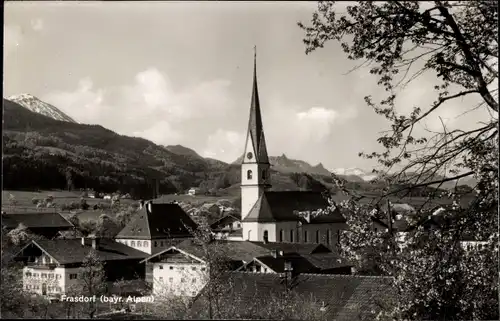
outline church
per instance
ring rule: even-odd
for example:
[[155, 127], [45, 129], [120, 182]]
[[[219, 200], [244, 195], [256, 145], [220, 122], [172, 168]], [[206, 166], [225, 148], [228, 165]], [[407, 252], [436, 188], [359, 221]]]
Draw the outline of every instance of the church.
[[318, 216], [310, 215], [300, 216], [297, 212], [312, 211], [328, 207], [328, 202], [321, 193], [306, 191], [271, 191], [270, 176], [270, 164], [267, 150], [258, 91], [256, 57], [254, 57], [253, 85], [247, 135], [241, 167], [241, 213], [242, 241], [270, 242], [305, 243], [320, 243], [333, 247], [338, 243], [339, 231], [346, 228], [346, 220], [338, 210], [325, 215]]

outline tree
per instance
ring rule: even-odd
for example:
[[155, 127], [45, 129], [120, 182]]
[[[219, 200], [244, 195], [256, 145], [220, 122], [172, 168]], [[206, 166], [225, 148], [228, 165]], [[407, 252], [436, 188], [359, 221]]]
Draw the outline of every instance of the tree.
[[[79, 285], [77, 289], [71, 289], [80, 295], [83, 295], [87, 297], [92, 297], [95, 295], [97, 298], [106, 292], [106, 278], [104, 269], [104, 265], [97, 256], [96, 252], [92, 249], [86, 257], [80, 269], [79, 278], [81, 283]], [[85, 303], [84, 312], [89, 318], [93, 319], [97, 311], [97, 299], [96, 302], [91, 302]]]
[[[354, 201], [343, 205], [363, 218], [349, 221], [349, 232], [343, 240], [344, 251], [359, 259], [376, 249], [380, 249], [377, 265], [387, 274], [395, 276], [395, 285], [401, 300], [389, 314], [392, 318], [415, 319], [455, 319], [498, 318], [498, 274], [495, 261], [498, 257], [498, 235], [494, 228], [498, 225], [498, 112], [498, 3], [491, 1], [447, 1], [421, 2], [414, 1], [368, 2], [347, 5], [346, 15], [337, 10], [335, 2], [320, 2], [309, 26], [299, 23], [305, 34], [306, 54], [323, 47], [329, 41], [338, 41], [349, 59], [363, 62], [354, 69], [368, 65], [387, 95], [377, 103], [369, 96], [364, 97], [367, 105], [390, 122], [391, 128], [377, 139], [383, 148], [384, 152], [360, 153], [360, 156], [377, 160], [384, 170], [376, 171], [387, 187], [398, 185], [401, 187], [384, 191], [381, 196], [397, 195], [403, 196], [415, 189], [430, 186], [440, 187], [451, 182], [457, 182], [446, 195], [450, 200], [463, 206], [446, 211], [444, 218], [447, 223], [435, 230], [417, 230], [409, 235], [403, 252], [393, 241], [384, 242], [385, 235], [375, 235], [367, 222], [370, 212], [357, 202], [363, 195], [354, 196]], [[464, 97], [477, 100], [465, 113], [482, 108], [487, 113], [482, 122], [466, 128], [452, 128], [441, 121], [441, 130], [426, 130], [419, 134], [417, 129], [449, 104], [456, 103]], [[406, 113], [401, 107], [399, 98], [404, 95], [404, 88], [418, 78], [433, 73], [437, 82], [431, 84], [436, 93], [435, 101], [426, 106], [416, 106]], [[462, 251], [459, 245], [460, 238], [466, 233], [490, 240], [486, 249], [471, 257]], [[472, 177], [476, 180], [474, 199], [467, 203], [463, 201], [463, 189], [457, 188], [461, 179]], [[349, 192], [341, 179], [335, 180], [342, 192]], [[441, 195], [431, 192], [427, 196], [427, 202]], [[472, 265], [473, 260], [478, 265], [479, 275]]]
[[14, 229], [5, 234], [8, 236], [10, 243], [17, 246], [23, 245], [28, 243], [29, 241], [34, 240], [39, 240], [44, 239], [44, 237], [39, 235], [34, 234], [22, 223], [21, 223]]

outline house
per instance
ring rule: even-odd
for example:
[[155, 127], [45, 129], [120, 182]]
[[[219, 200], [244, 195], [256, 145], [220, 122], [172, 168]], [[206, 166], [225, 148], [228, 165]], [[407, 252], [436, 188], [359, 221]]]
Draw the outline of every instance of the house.
[[210, 227], [212, 231], [217, 239], [224, 239], [230, 241], [241, 241], [243, 236], [242, 229], [241, 220], [237, 217], [233, 215], [229, 214], [222, 217], [211, 224]]
[[172, 203], [157, 203], [147, 202], [139, 211], [135, 216], [115, 237], [116, 241], [148, 254], [154, 254], [166, 249], [173, 245], [192, 237], [191, 231], [197, 229], [197, 225], [191, 218], [178, 204]]
[[34, 213], [26, 213], [4, 214], [1, 215], [1, 220], [2, 228], [8, 231], [10, 231], [16, 228], [21, 224], [27, 227], [32, 233], [43, 236], [46, 238], [51, 239], [57, 236], [60, 231], [71, 231], [75, 229], [75, 227], [59, 213], [51, 212], [36, 212]]
[[144, 265], [138, 263], [148, 255], [112, 240], [93, 238], [80, 238], [82, 239], [50, 240], [42, 240], [32, 241], [21, 249], [14, 257], [15, 261], [24, 262], [23, 275], [23, 287], [27, 291], [55, 298], [72, 290], [81, 287], [84, 281], [81, 275], [81, 267], [89, 253], [94, 250], [99, 260], [103, 262], [106, 277], [108, 282], [113, 282], [121, 279], [126, 280], [136, 280], [144, 277]]
[[248, 241], [288, 242], [295, 243], [323, 242], [334, 247], [340, 231], [346, 228], [346, 221], [338, 209], [332, 210], [322, 215], [314, 214], [321, 209], [326, 209], [331, 206], [321, 193], [306, 191], [270, 191], [270, 166], [263, 127], [257, 82], [256, 63], [254, 58], [254, 65], [253, 86], [248, 127], [241, 167], [241, 207], [242, 239]]
[[207, 282], [207, 262], [202, 258], [186, 252], [176, 247], [171, 247], [155, 254], [140, 262], [146, 264], [146, 281], [152, 285], [152, 293], [155, 297], [162, 298], [173, 296], [192, 297], [196, 296]]
[[107, 200], [111, 200], [112, 196], [108, 194], [107, 194], [103, 196], [103, 199]]
[[200, 189], [198, 188], [193, 188], [195, 187], [189, 189], [187, 194], [193, 196], [194, 196], [199, 193]]
[[[241, 272], [229, 272], [216, 281], [224, 288], [216, 292], [218, 305], [211, 304], [212, 315], [222, 319], [276, 319], [299, 320], [341, 320], [345, 321], [364, 320], [375, 320], [378, 312], [386, 305], [394, 304], [398, 294], [392, 286], [392, 278], [388, 277], [370, 276], [303, 274], [294, 277], [281, 274], [260, 274]], [[213, 292], [210, 299], [208, 287], [202, 290], [190, 307], [200, 320], [208, 317], [210, 302], [214, 302]]]

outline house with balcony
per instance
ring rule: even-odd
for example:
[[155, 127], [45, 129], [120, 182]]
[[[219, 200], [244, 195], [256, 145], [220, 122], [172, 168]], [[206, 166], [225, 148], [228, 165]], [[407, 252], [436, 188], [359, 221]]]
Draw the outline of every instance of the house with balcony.
[[144, 265], [138, 263], [148, 255], [144, 253], [109, 239], [87, 238], [75, 239], [33, 240], [22, 248], [18, 253], [13, 256], [13, 260], [24, 263], [23, 272], [23, 287], [25, 291], [42, 295], [52, 298], [56, 298], [71, 291], [77, 291], [82, 287], [84, 280], [82, 276], [82, 265], [91, 251], [95, 251], [98, 258], [104, 265], [104, 270], [107, 282], [111, 283], [119, 280], [139, 280], [144, 278]]
[[154, 203], [150, 201], [145, 204], [126, 226], [115, 236], [115, 241], [148, 254], [155, 254], [183, 241], [192, 237], [192, 231], [197, 229], [197, 225], [189, 215], [176, 203]]

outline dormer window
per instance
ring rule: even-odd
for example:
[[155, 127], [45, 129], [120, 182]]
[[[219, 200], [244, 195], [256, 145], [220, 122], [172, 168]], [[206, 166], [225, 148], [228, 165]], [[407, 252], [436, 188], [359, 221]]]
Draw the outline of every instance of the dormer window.
[[252, 172], [253, 171], [249, 170], [247, 172], [247, 178], [248, 180], [252, 179]]

